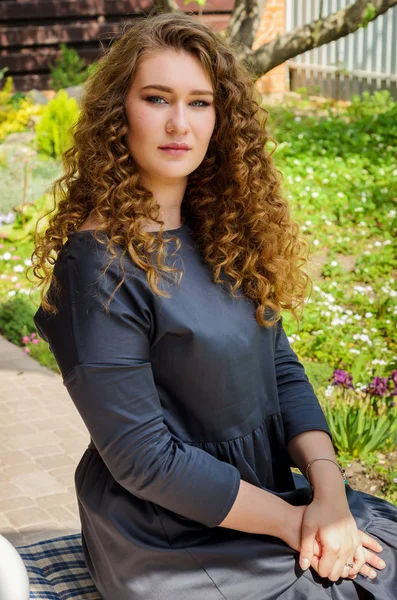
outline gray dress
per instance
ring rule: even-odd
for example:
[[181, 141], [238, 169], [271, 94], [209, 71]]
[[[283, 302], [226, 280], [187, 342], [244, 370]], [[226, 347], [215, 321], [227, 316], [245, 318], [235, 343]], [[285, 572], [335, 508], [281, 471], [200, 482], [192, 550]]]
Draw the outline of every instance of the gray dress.
[[388, 565], [374, 582], [360, 575], [355, 581], [341, 580], [334, 584], [318, 577], [314, 570], [300, 571], [297, 553], [277, 538], [217, 527], [227, 515], [237, 496], [240, 478], [296, 504], [308, 503], [309, 491], [305, 484], [296, 487], [286, 446], [294, 436], [308, 430], [330, 431], [303, 367], [290, 346], [281, 322], [268, 330], [256, 324], [253, 302], [240, 293], [233, 299], [227, 287], [212, 283], [210, 272], [197, 249], [191, 220], [182, 226], [165, 234], [178, 236], [183, 245], [177, 255], [166, 259], [184, 271], [180, 285], [164, 279], [161, 286], [172, 295], [168, 299], [153, 294], [143, 271], [125, 259], [126, 280], [114, 297], [108, 315], [101, 309], [122, 275], [117, 261], [101, 276], [101, 267], [106, 261], [106, 247], [97, 242], [90, 231], [72, 233], [58, 256], [54, 271], [62, 286], [58, 315], [51, 317], [40, 306], [34, 318], [40, 336], [48, 342], [62, 373], [63, 381], [90, 434], [91, 440], [76, 469], [75, 482], [81, 521], [84, 554], [90, 574], [104, 600], [318, 600], [397, 599], [397, 508], [381, 500], [346, 488], [351, 508], [360, 528], [377, 538], [385, 546], [382, 555]]

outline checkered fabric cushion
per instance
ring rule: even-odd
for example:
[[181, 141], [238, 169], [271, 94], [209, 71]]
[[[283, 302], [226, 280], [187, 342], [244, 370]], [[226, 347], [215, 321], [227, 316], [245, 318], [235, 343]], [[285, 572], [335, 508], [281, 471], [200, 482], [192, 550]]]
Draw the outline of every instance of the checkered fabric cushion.
[[51, 539], [25, 546], [20, 546], [16, 548], [22, 559], [28, 572], [30, 585], [30, 599], [63, 600], [101, 600], [87, 570], [81, 543], [81, 533]]

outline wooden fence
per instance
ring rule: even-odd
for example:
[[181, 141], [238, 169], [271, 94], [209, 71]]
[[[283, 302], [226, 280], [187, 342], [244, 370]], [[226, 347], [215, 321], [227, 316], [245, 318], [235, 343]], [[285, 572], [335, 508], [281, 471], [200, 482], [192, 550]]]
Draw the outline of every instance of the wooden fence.
[[[8, 67], [7, 75], [12, 75], [16, 91], [25, 91], [34, 88], [41, 90], [49, 88], [49, 66], [59, 54], [59, 44], [62, 42], [75, 49], [87, 64], [97, 58], [119, 33], [123, 25], [135, 18], [149, 13], [153, 6], [150, 0], [0, 0], [0, 69]], [[235, 0], [207, 0], [202, 20], [217, 32], [227, 27]], [[186, 12], [197, 14], [199, 6], [193, 1], [185, 7], [184, 0], [177, 0], [178, 6]]]

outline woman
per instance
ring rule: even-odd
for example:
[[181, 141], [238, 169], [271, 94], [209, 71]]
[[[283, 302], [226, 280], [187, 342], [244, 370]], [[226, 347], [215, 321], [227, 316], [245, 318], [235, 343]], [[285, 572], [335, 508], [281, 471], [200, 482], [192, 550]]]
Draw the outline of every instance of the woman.
[[[75, 474], [85, 556], [91, 576], [104, 600], [230, 600], [391, 598], [397, 563], [397, 509], [389, 504], [346, 487], [335, 459], [328, 427], [312, 387], [285, 334], [280, 316], [282, 307], [295, 315], [303, 305], [309, 277], [301, 269], [306, 250], [280, 190], [281, 177], [264, 146], [270, 139], [252, 77], [236, 59], [230, 47], [208, 27], [185, 15], [159, 14], [140, 19], [112, 47], [88, 83], [72, 147], [64, 156], [65, 174], [55, 185], [59, 208], [33, 252], [34, 270], [42, 285], [52, 281], [34, 320], [41, 336], [49, 342], [70, 395], [92, 437]], [[295, 464], [310, 480], [315, 497], [306, 481], [297, 489], [289, 467]], [[57, 254], [53, 274], [50, 269], [52, 251]]]

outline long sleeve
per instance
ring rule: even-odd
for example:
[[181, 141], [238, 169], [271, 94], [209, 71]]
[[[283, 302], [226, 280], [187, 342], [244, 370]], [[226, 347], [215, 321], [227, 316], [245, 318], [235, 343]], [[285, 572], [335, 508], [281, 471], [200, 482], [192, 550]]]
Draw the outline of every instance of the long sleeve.
[[277, 324], [277, 330], [275, 346], [275, 364], [277, 384], [280, 405], [285, 433], [286, 443], [301, 432], [312, 430], [321, 430], [326, 432], [331, 436], [329, 428], [325, 417], [313, 388], [298, 357], [291, 347], [283, 327], [281, 319]]
[[[132, 494], [212, 528], [223, 521], [233, 504], [239, 490], [240, 474], [236, 467], [215, 457], [201, 449], [185, 443], [172, 434], [163, 419], [163, 413], [149, 357], [153, 316], [143, 282], [133, 275], [131, 267], [126, 273], [126, 280], [113, 297], [107, 315], [102, 307], [118, 283], [119, 277], [118, 267], [112, 265], [104, 275], [100, 273], [103, 252], [86, 244], [83, 252], [75, 252], [71, 248], [57, 266], [57, 274], [64, 288], [62, 296], [64, 301], [58, 315], [45, 322], [42, 312], [35, 317], [36, 325], [48, 341], [64, 377], [64, 383], [89, 432], [92, 439], [105, 464], [117, 482]], [[75, 239], [77, 250], [83, 241]]]

